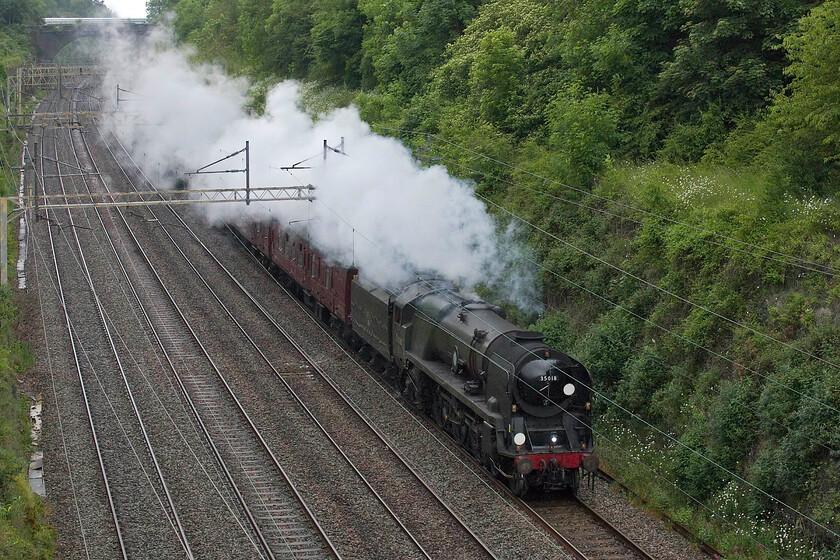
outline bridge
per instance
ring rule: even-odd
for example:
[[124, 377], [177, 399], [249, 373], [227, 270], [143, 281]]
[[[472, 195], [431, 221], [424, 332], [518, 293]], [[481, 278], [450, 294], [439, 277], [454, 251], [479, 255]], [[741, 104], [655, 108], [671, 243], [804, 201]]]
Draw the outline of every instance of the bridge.
[[83, 38], [100, 38], [111, 30], [119, 30], [121, 35], [129, 34], [138, 37], [143, 37], [152, 26], [143, 18], [44, 18], [44, 23], [36, 29], [34, 42], [36, 50], [36, 59], [39, 63], [52, 61], [61, 49], [76, 40]]

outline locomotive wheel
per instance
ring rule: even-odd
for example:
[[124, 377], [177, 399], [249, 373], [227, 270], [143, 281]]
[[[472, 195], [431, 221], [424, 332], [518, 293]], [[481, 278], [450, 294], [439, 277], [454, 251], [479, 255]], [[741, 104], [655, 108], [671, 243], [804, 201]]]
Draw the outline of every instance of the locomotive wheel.
[[511, 479], [509, 479], [509, 485], [511, 492], [518, 496], [523, 496], [527, 492], [528, 488], [528, 484], [524, 476], [525, 475], [517, 474]]
[[432, 416], [435, 421], [440, 427], [445, 428], [446, 422], [444, 415], [443, 404], [443, 398], [442, 400], [439, 390], [435, 394], [432, 407]]
[[465, 421], [459, 425], [458, 430], [458, 434], [459, 440], [462, 446], [466, 448], [469, 442], [469, 429]]
[[410, 375], [406, 375], [404, 379], [403, 384], [402, 393], [405, 399], [410, 403], [415, 406], [419, 406], [419, 398], [417, 389], [413, 380]]

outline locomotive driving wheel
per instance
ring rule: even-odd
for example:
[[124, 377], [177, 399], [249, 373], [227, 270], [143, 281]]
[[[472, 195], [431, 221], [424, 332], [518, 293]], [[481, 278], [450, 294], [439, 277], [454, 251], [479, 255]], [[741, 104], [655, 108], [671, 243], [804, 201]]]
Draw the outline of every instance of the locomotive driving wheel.
[[419, 406], [419, 391], [411, 375], [406, 372], [402, 384], [402, 395], [409, 403], [415, 406]]
[[518, 496], [523, 496], [527, 491], [529, 487], [524, 475], [517, 473], [509, 481], [509, 487], [512, 493]]
[[432, 406], [432, 416], [435, 421], [440, 427], [445, 429], [447, 421], [446, 418], [446, 413], [444, 408], [445, 404], [439, 389], [435, 393]]

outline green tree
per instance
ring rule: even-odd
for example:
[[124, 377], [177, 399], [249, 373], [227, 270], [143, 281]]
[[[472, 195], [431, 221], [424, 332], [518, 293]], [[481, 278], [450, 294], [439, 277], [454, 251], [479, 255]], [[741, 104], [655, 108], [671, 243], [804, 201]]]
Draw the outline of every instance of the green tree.
[[478, 54], [470, 70], [469, 83], [472, 97], [476, 98], [479, 111], [482, 118], [504, 129], [510, 112], [517, 108], [525, 59], [523, 49], [517, 45], [514, 33], [507, 29], [502, 28], [485, 34], [480, 41]]
[[604, 167], [617, 138], [616, 117], [610, 106], [610, 95], [603, 93], [586, 93], [581, 86], [574, 84], [563, 89], [555, 98], [547, 109], [550, 130], [549, 143], [557, 157], [561, 159], [567, 169], [568, 181], [576, 186], [588, 186], [592, 180]]
[[480, 0], [407, 0], [383, 7], [374, 2], [365, 1], [359, 2], [359, 8], [371, 23], [365, 27], [364, 56], [379, 85], [383, 86], [399, 81], [406, 98], [420, 92], [428, 81], [431, 71], [441, 63], [446, 46], [461, 34], [469, 21], [474, 17]]
[[0, 0], [0, 21], [7, 25], [17, 24], [32, 23], [42, 16], [44, 12], [44, 4], [39, 0]]
[[273, 49], [268, 40], [267, 23], [271, 16], [272, 4], [263, 0], [239, 0], [239, 18], [238, 22], [239, 32], [238, 38], [243, 56], [247, 65], [258, 74], [271, 73], [269, 62], [269, 54]]
[[179, 0], [148, 0], [146, 5], [147, 7], [147, 17], [153, 21], [161, 21], [164, 15], [171, 12], [174, 12], [178, 4]]
[[791, 63], [786, 72], [793, 80], [785, 95], [776, 95], [769, 117], [770, 129], [777, 132], [763, 159], [772, 161], [782, 155], [783, 161], [776, 178], [778, 187], [787, 190], [792, 189], [797, 192], [812, 191], [824, 194], [837, 193], [837, 180], [840, 175], [840, 65], [840, 0], [831, 0], [812, 10], [809, 16], [802, 19], [798, 31], [785, 39], [785, 46], [790, 53]]
[[[785, 54], [781, 47], [782, 40], [809, 4], [798, 0], [771, 0], [723, 1], [693, 0], [680, 4], [686, 22], [681, 29], [687, 34], [674, 49], [672, 59], [664, 63], [663, 70], [659, 76], [657, 95], [663, 102], [663, 107], [678, 125], [698, 125], [704, 120], [708, 123], [711, 116], [704, 114], [711, 110], [721, 115], [729, 130], [739, 115], [751, 114], [765, 105], [770, 95], [781, 90], [785, 81], [783, 70], [786, 63]], [[696, 159], [696, 153], [686, 153], [687, 159]], [[722, 138], [719, 130], [710, 141]], [[700, 135], [709, 127], [705, 126], [698, 129]]]
[[253, 51], [262, 49], [262, 55], [259, 56], [260, 66], [273, 72], [280, 77], [305, 78], [312, 62], [311, 50], [309, 44], [311, 29], [311, 18], [314, 8], [311, 2], [297, 2], [293, 0], [274, 0], [271, 7], [271, 14], [265, 24], [265, 43], [256, 42], [252, 47]]
[[351, 87], [358, 87], [361, 79], [360, 64], [364, 15], [358, 10], [356, 0], [322, 0], [311, 16], [311, 49], [314, 61], [312, 73], [313, 78], [330, 83], [343, 83]]

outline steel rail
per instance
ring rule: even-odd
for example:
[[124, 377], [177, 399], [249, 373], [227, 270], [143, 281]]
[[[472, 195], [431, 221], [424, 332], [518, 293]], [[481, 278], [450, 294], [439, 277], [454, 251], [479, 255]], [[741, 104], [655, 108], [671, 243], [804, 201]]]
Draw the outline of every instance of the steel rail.
[[579, 496], [574, 496], [578, 503], [599, 523], [606, 527], [608, 531], [620, 540], [622, 544], [632, 550], [636, 555], [645, 560], [655, 560], [651, 554], [614, 525], [593, 509], [586, 501], [582, 500]]
[[[236, 482], [223, 457], [212, 437], [210, 431], [189, 395], [188, 390], [178, 375], [176, 366], [170, 354], [156, 329], [147, 309], [135, 287], [128, 272], [123, 265], [122, 260], [119, 260], [120, 266], [139, 308], [151, 331], [182, 393], [191, 412], [198, 423], [200, 429], [215, 459], [234, 494], [253, 527], [257, 526], [256, 522], [250, 511], [244, 498], [238, 488]], [[246, 532], [246, 536], [254, 546], [256, 553], [260, 553], [259, 547], [266, 543], [258, 544], [254, 542], [252, 536]], [[132, 236], [133, 235], [122, 212], [120, 211], [120, 218]], [[83, 136], [88, 152], [90, 151]], [[96, 164], [91, 156], [91, 161]], [[158, 278], [158, 282], [162, 281]]]
[[[340, 555], [306, 504], [304, 499], [280, 464], [255, 424], [247, 413], [191, 324], [169, 290], [141, 244], [131, 229], [122, 211], [117, 209], [123, 222], [149, 269], [158, 282], [166, 296], [188, 330], [190, 335], [201, 350], [249, 428], [287, 484], [293, 495], [300, 504], [329, 550], [338, 558]], [[217, 459], [221, 464], [262, 547], [269, 558], [274, 558], [274, 554], [247, 502], [237, 487], [236, 483], [203, 420], [182, 378], [167, 352], [164, 345], [159, 341], [180, 387], [193, 412], [196, 416], [205, 434], [212, 446]], [[114, 158], [124, 174], [128, 177], [118, 160]], [[147, 320], [152, 324], [147, 315]]]
[[[706, 542], [693, 533], [685, 526], [665, 515], [664, 518], [673, 530], [685, 538], [696, 543], [702, 552], [711, 558], [717, 559], [725, 556], [707, 542]], [[641, 498], [638, 494], [621, 482], [612, 477], [610, 474], [602, 469], [599, 469], [597, 473], [598, 478], [609, 484], [615, 484], [624, 492], [630, 494], [645, 503], [645, 500]]]
[[[330, 442], [348, 465], [394, 520], [425, 557], [431, 559], [432, 557], [404, 524], [397, 514], [367, 479], [306, 405], [251, 337], [214, 290], [205, 282], [207, 288], [231, 320], [260, 356], [295, 401], [307, 415], [313, 423]], [[237, 284], [243, 292], [265, 316], [271, 322], [278, 328], [292, 345], [299, 351], [306, 362], [322, 376], [322, 372], [311, 358], [301, 351], [299, 347], [251, 295], [230, 273], [215, 257], [182, 219], [180, 224], [187, 229], [215, 261]], [[454, 516], [454, 514], [436, 493], [420, 478], [418, 473], [413, 469], [381, 435], [369, 422], [368, 427], [372, 430], [415, 476]], [[204, 280], [189, 261], [186, 254], [180, 253], [200, 279]], [[455, 517], [466, 529], [472, 533], [459, 518]], [[176, 241], [170, 237], [177, 248]], [[354, 412], [359, 412], [353, 407]]]
[[[601, 526], [623, 546], [627, 548], [633, 555], [634, 558], [638, 558], [642, 560], [654, 560], [654, 557], [590, 507], [587, 503], [575, 496], [574, 503], [582, 507], [588, 516], [593, 519], [596, 524]], [[518, 505], [532, 516], [534, 520], [542, 526], [559, 533], [557, 528], [552, 525], [549, 521], [534, 508], [520, 498], [513, 497], [519, 502]], [[564, 534], [562, 538], [567, 541], [581, 560], [586, 560], [591, 558], [574, 546]], [[614, 559], [615, 555], [611, 553], [609, 557]]]
[[[46, 325], [46, 318], [40, 284], [38, 285], [37, 296], [39, 302], [45, 347], [49, 368], [52, 392], [56, 408], [58, 431], [61, 437], [61, 448], [64, 455], [76, 516], [79, 526], [81, 540], [86, 556], [90, 558], [89, 544], [81, 517], [81, 510], [71, 461], [61, 413], [58, 406], [58, 394], [52, 360]], [[38, 268], [37, 256], [42, 254], [39, 246], [33, 257], [36, 277]], [[55, 102], [45, 97], [42, 102], [48, 107]], [[42, 146], [46, 135], [43, 129], [40, 134], [39, 140]], [[51, 284], [57, 295], [62, 292], [56, 284]], [[42, 172], [43, 170], [43, 162], [39, 160]], [[36, 164], [33, 159], [33, 171]], [[53, 256], [56, 253], [53, 247]], [[31, 234], [31, 229], [26, 234]], [[31, 223], [28, 227], [31, 228]]]
[[[140, 298], [120, 258], [120, 265], [124, 274], [129, 281], [136, 299], [144, 316], [156, 339], [179, 386], [185, 397], [191, 411], [195, 416], [203, 433], [209, 444], [214, 456], [220, 465], [224, 474], [232, 488], [249, 522], [255, 530], [263, 550], [270, 559], [274, 558], [267, 543], [258, 528], [256, 520], [247, 505], [246, 501], [237, 487], [235, 479], [227, 466], [221, 453], [213, 440], [209, 430], [201, 417], [195, 404], [189, 395], [188, 391], [177, 371], [175, 364], [168, 352], [154, 327], [154, 324]], [[138, 241], [131, 230], [122, 212], [118, 209], [122, 221], [133, 240]], [[168, 295], [170, 295], [156, 271], [152, 269], [152, 272]], [[147, 264], [151, 267], [151, 263], [138, 243], [138, 247]], [[181, 311], [177, 309], [178, 313], [183, 318]], [[95, 161], [91, 160], [95, 166]]]
[[[452, 516], [473, 539], [482, 548], [493, 558], [498, 558], [482, 540], [423, 477], [381, 431], [359, 409], [353, 402], [349, 400], [318, 364], [273, 317], [265, 308], [236, 278], [230, 271], [211, 251], [180, 216], [173, 211], [173, 215], [178, 219], [181, 225], [197, 242], [263, 315], [283, 336], [330, 387], [333, 391], [379, 439], [386, 447]], [[211, 291], [230, 318], [298, 404], [303, 409], [313, 422], [335, 447], [348, 464], [383, 505], [394, 519], [424, 554], [428, 555], [396, 514], [373, 487], [320, 422], [247, 332], [214, 292]]]
[[[81, 389], [87, 417], [89, 424], [106, 495], [106, 500], [110, 511], [116, 534], [121, 555], [124, 560], [128, 560], [128, 555], [119, 522], [113, 496], [104, 463], [104, 459], [101, 451], [91, 408], [88, 398], [77, 347], [73, 333], [74, 332], [64, 296], [64, 290], [59, 268], [53, 233], [50, 227], [49, 232], [50, 247], [52, 252], [54, 268], [57, 280], [59, 296], [70, 341], [74, 360]], [[43, 160], [38, 161], [43, 172]], [[63, 181], [59, 179], [63, 190]]]
[[[94, 299], [101, 324], [108, 340], [109, 346], [121, 375], [127, 392], [131, 400], [134, 414], [140, 424], [148, 451], [153, 460], [159, 480], [166, 490], [166, 484], [147, 434], [146, 430], [135, 401], [114, 341], [107, 320], [102, 304], [92, 282], [92, 276], [87, 266], [84, 250], [78, 237], [76, 228], [74, 227], [73, 232], [80, 259], [78, 260], [91, 293]], [[193, 558], [182, 531], [179, 536], [188, 558]], [[59, 165], [57, 165], [60, 188], [65, 192], [64, 179]], [[173, 530], [177, 530], [167, 512], [167, 517]], [[170, 499], [170, 506], [177, 520], [177, 513]], [[76, 226], [71, 215], [70, 216], [71, 225]], [[58, 151], [56, 143], [54, 148], [57, 156]], [[72, 138], [69, 144], [72, 150]], [[166, 508], [161, 505], [166, 513]], [[99, 451], [97, 443], [97, 452]]]
[[[167, 516], [171, 515], [169, 521], [189, 560], [194, 558], [188, 539], [167, 483], [150, 438], [148, 431], [137, 403], [110, 328], [104, 307], [94, 285], [92, 276], [88, 268], [84, 249], [79, 239], [77, 231], [74, 226], [73, 231], [87, 283], [96, 304], [98, 314], [107, 338], [112, 353], [116, 362], [134, 414], [139, 426], [146, 447], [153, 464], [157, 478], [161, 485], [170, 511]], [[113, 241], [106, 228], [100, 211], [96, 210], [96, 215], [115, 257], [120, 259]], [[79, 168], [81, 164], [71, 133], [69, 133], [69, 142]], [[87, 189], [92, 190], [84, 176], [82, 180]], [[68, 213], [70, 222], [74, 224], [72, 213]], [[91, 162], [95, 167], [95, 163], [91, 158]]]
[[[204, 250], [217, 265], [239, 288], [269, 322], [275, 327], [322, 379], [326, 381], [333, 391], [379, 439], [395, 457], [415, 478], [450, 514], [457, 522], [491, 558], [498, 558], [481, 539], [393, 445], [376, 426], [371, 423], [361, 412], [356, 405], [347, 398], [323, 370], [240, 282], [203, 242], [177, 212], [170, 208], [171, 213], [179, 222], [181, 226]], [[375, 489], [314, 414], [271, 362], [221, 299], [198, 272], [164, 226], [163, 230], [188, 264], [223, 309], [288, 392], [314, 424], [331, 443], [349, 466], [411, 540], [427, 558], [432, 558], [395, 512]], [[131, 183], [131, 179], [126, 173], [126, 177]]]
[[[496, 479], [488, 477], [489, 481], [505, 496], [517, 506], [526, 512], [541, 528], [569, 548], [573, 556], [579, 560], [588, 560], [587, 556], [581, 551], [564, 535], [554, 526], [545, 520], [532, 508], [520, 498], [514, 495], [507, 486]], [[641, 558], [645, 560], [652, 560], [653, 557], [587, 505], [576, 497], [577, 502], [594, 518], [612, 534]], [[432, 422], [429, 427], [439, 435], [457, 444], [449, 433], [436, 423]], [[485, 473], [487, 472], [470, 454], [463, 454], [478, 472]], [[330, 330], [321, 329], [327, 334], [339, 345], [344, 347], [344, 342], [336, 338]], [[320, 321], [306, 308], [302, 307], [317, 324], [321, 325]], [[233, 229], [228, 227], [232, 234], [239, 237]], [[332, 384], [329, 377], [324, 376], [327, 381]], [[287, 293], [290, 297], [295, 299], [293, 295]], [[458, 450], [464, 450], [459, 445]], [[285, 287], [281, 287], [285, 292]]]

